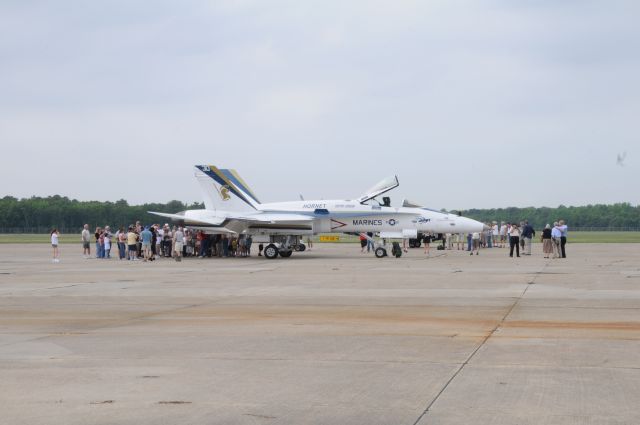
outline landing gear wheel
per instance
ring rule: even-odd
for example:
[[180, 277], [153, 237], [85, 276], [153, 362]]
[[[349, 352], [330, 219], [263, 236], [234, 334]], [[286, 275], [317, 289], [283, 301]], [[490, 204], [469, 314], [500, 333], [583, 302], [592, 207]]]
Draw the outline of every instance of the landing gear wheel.
[[300, 245], [296, 245], [294, 249], [298, 252], [302, 252], [306, 250], [306, 246], [303, 244], [298, 244]]
[[378, 258], [382, 258], [388, 255], [385, 248], [377, 248], [375, 251], [375, 256]]
[[292, 253], [292, 250], [287, 250], [283, 251], [280, 251], [279, 254], [281, 257], [286, 258], [291, 257]]
[[268, 259], [276, 259], [279, 253], [278, 250], [276, 246], [272, 244], [270, 244], [265, 247], [264, 252], [264, 256]]

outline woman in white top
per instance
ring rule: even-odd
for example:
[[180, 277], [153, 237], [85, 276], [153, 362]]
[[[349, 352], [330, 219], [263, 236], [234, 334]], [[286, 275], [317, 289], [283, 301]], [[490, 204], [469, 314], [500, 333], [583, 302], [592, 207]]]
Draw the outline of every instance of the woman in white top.
[[57, 263], [59, 262], [59, 250], [58, 246], [59, 242], [58, 238], [59, 234], [58, 229], [54, 228], [51, 233], [51, 243], [53, 250], [53, 258], [52, 262]]
[[520, 247], [519, 240], [521, 235], [521, 231], [519, 227], [516, 223], [513, 223], [509, 229], [510, 253], [510, 257], [513, 257], [514, 245], [516, 249], [516, 257], [520, 257], [519, 253]]

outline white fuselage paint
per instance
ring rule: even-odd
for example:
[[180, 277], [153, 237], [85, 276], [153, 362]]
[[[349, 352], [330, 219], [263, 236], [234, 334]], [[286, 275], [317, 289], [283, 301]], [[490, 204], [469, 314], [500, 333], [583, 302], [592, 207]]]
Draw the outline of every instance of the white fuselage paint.
[[[261, 204], [260, 209], [241, 213], [246, 218], [259, 217], [264, 214], [276, 214], [279, 220], [263, 225], [240, 226], [236, 223], [232, 230], [239, 233], [254, 234], [262, 233], [294, 235], [328, 233], [350, 233], [373, 232], [403, 233], [407, 235], [417, 232], [446, 233], [470, 233], [483, 231], [483, 223], [453, 214], [438, 212], [422, 208], [392, 207], [364, 204], [348, 200], [320, 200], [318, 201], [299, 201]], [[203, 210], [189, 210], [184, 212], [185, 224], [189, 225], [189, 218], [196, 220], [217, 217], [238, 217], [238, 212], [231, 212]], [[287, 220], [287, 215], [307, 216], [313, 219], [312, 221]], [[206, 229], [214, 234], [216, 229]], [[298, 229], [305, 226], [310, 229]]]

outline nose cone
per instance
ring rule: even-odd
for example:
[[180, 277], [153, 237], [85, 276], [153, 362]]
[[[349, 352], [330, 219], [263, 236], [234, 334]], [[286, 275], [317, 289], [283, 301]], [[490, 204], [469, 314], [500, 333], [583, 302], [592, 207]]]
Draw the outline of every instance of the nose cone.
[[458, 232], [463, 233], [469, 233], [480, 232], [484, 230], [488, 229], [488, 226], [478, 221], [464, 217], [458, 217], [456, 221], [457, 221], [456, 226]]
[[483, 224], [483, 231], [491, 230], [491, 227], [485, 224]]

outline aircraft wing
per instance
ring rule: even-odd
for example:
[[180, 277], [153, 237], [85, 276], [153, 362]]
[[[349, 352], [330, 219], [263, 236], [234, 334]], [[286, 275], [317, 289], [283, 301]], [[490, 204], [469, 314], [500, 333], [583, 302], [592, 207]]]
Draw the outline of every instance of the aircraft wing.
[[229, 214], [225, 216], [216, 216], [195, 218], [186, 216], [182, 214], [172, 214], [148, 211], [149, 213], [170, 219], [171, 221], [187, 227], [204, 230], [210, 233], [233, 234], [241, 233], [248, 228], [282, 228], [284, 227], [293, 229], [310, 228], [313, 217], [301, 214], [271, 213], [249, 214]]
[[181, 214], [173, 214], [147, 211], [151, 214], [171, 219], [172, 221], [182, 223], [182, 224], [194, 227], [198, 225], [215, 226], [219, 226], [223, 224], [225, 220], [225, 217], [221, 217], [195, 218], [186, 217]]
[[231, 216], [228, 217], [229, 220], [238, 220], [252, 222], [257, 224], [264, 223], [269, 223], [273, 224], [278, 223], [299, 223], [310, 222], [314, 220], [314, 217], [302, 214], [271, 213], [264, 213], [252, 215], [235, 217]]

